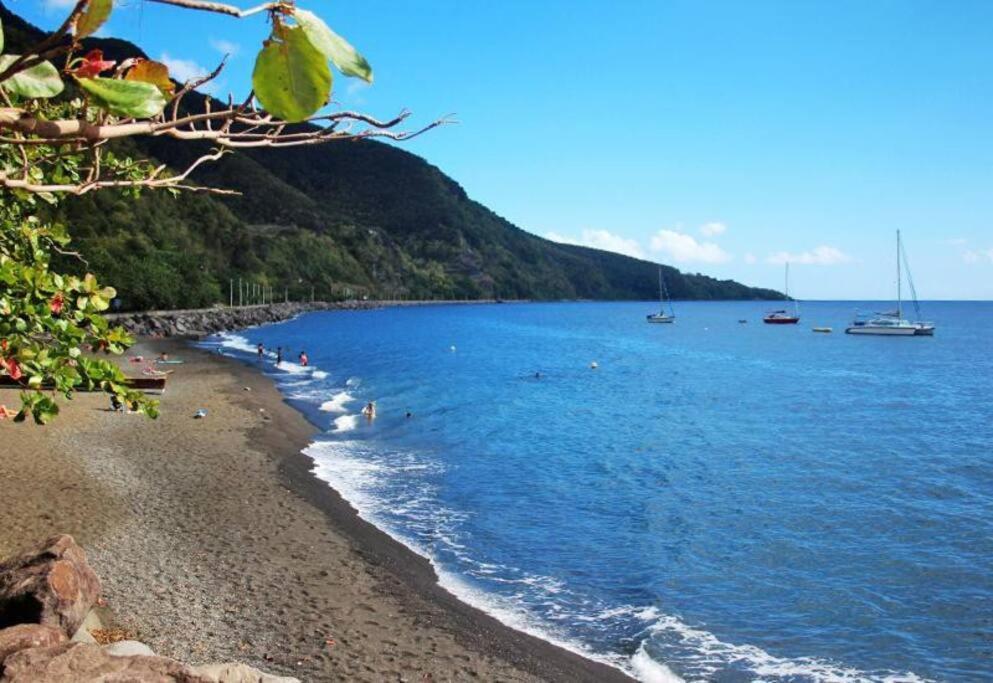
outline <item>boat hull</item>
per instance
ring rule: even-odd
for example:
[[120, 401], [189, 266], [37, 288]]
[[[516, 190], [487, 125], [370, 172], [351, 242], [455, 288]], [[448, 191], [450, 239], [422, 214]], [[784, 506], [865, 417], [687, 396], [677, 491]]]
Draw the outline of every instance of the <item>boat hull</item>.
[[648, 323], [674, 323], [675, 319], [674, 316], [658, 316], [650, 315], [646, 317]]
[[845, 333], [856, 335], [883, 336], [933, 336], [934, 332], [934, 327], [888, 327], [864, 325], [847, 327]]
[[781, 325], [796, 324], [800, 321], [798, 317], [782, 318], [763, 318], [764, 324]]

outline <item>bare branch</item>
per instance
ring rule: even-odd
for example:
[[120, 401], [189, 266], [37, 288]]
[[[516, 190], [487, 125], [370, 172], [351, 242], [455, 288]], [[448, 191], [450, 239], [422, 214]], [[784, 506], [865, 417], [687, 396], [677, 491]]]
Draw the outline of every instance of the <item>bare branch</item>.
[[285, 1], [268, 2], [252, 8], [244, 10], [236, 6], [223, 3], [200, 0], [149, 0], [153, 2], [191, 9], [219, 13], [238, 18], [243, 18], [266, 11], [287, 10], [291, 5]]

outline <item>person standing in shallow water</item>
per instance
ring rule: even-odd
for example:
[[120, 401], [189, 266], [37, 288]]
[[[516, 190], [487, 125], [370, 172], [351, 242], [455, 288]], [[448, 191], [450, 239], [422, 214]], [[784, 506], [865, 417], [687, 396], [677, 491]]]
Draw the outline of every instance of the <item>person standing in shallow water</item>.
[[264, 345], [262, 343], [258, 343], [257, 348], [257, 353], [258, 359], [260, 362], [263, 360], [264, 354], [265, 348], [264, 350]]
[[279, 367], [282, 361], [282, 348], [283, 347], [279, 346], [276, 351], [276, 356], [275, 367]]
[[305, 351], [301, 351], [299, 358], [299, 362], [301, 366], [306, 367], [309, 363], [309, 359]]

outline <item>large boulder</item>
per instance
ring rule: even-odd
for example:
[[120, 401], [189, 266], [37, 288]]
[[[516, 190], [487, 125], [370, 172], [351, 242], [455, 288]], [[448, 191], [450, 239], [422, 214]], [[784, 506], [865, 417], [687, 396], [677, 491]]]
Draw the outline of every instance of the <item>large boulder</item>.
[[36, 647], [44, 647], [61, 644], [67, 639], [65, 635], [59, 628], [37, 624], [20, 624], [0, 630], [0, 672], [3, 668], [3, 663], [7, 657], [21, 650]]
[[87, 562], [84, 552], [69, 535], [59, 535], [49, 539], [34, 549], [0, 562], [0, 628], [21, 624], [40, 624], [59, 628], [67, 637], [75, 632], [100, 595], [100, 581]]
[[66, 643], [57, 646], [26, 649], [9, 656], [5, 662], [0, 683], [62, 683], [90, 681], [140, 682], [145, 683], [211, 683], [208, 679], [198, 676], [182, 663], [168, 658], [156, 656], [114, 656], [99, 646], [85, 643]]

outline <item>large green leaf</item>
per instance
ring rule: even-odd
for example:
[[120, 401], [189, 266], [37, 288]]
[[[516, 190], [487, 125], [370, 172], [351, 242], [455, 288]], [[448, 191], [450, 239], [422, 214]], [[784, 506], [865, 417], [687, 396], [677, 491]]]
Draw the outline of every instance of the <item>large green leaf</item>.
[[96, 78], [78, 78], [77, 82], [95, 101], [97, 105], [116, 115], [134, 118], [149, 118], [159, 115], [165, 106], [166, 100], [160, 89], [151, 83], [98, 77]]
[[356, 51], [354, 47], [328, 27], [326, 23], [313, 13], [306, 10], [295, 9], [293, 15], [311, 43], [316, 48], [335, 64], [344, 75], [358, 77], [370, 83], [373, 81], [373, 72], [371, 67], [364, 57]]
[[107, 20], [113, 8], [113, 0], [90, 0], [86, 8], [77, 20], [76, 27], [76, 38], [82, 38], [88, 36], [96, 32]]
[[[26, 98], [48, 98], [53, 97], [61, 93], [64, 86], [57, 69], [49, 61], [44, 61], [30, 68], [15, 74], [4, 81], [0, 85], [6, 92]], [[15, 55], [1, 55], [0, 60], [0, 71], [7, 70], [19, 57]]]
[[283, 28], [279, 30], [277, 37], [266, 44], [257, 57], [252, 80], [255, 93], [264, 108], [273, 115], [288, 122], [300, 122], [313, 115], [328, 101], [331, 91], [332, 77], [325, 56], [312, 45], [301, 27]]

